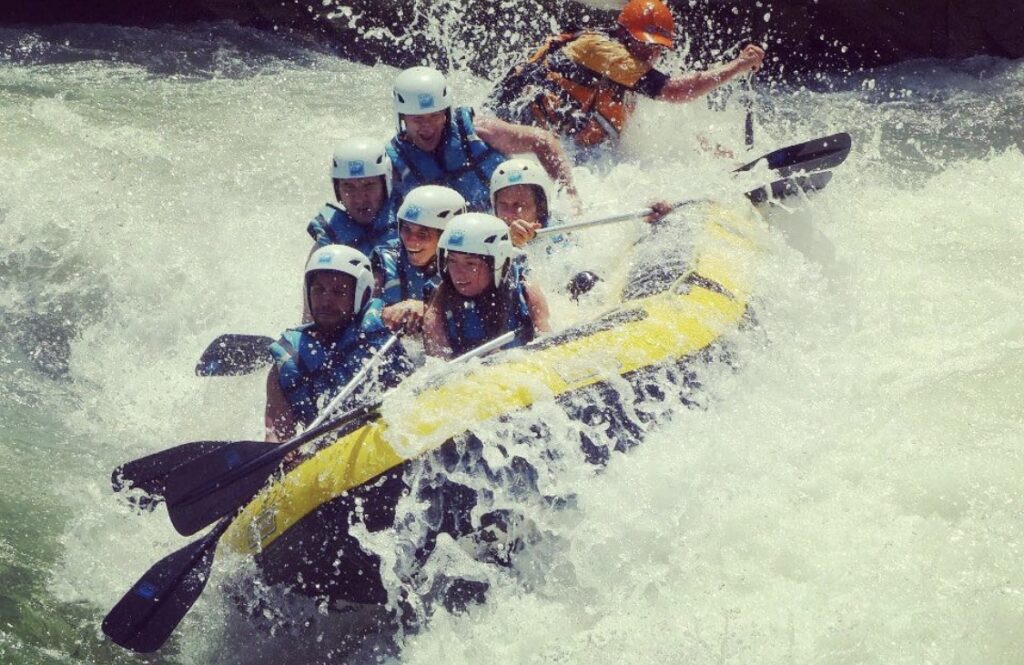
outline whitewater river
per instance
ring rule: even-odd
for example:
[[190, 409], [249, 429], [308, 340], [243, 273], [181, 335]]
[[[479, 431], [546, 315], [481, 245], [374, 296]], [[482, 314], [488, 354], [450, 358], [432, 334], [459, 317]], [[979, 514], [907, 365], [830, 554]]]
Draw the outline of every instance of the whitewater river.
[[[630, 454], [616, 456], [603, 475], [581, 470], [572, 479], [579, 507], [566, 516], [551, 572], [530, 584], [498, 583], [487, 605], [458, 616], [442, 613], [386, 656], [410, 663], [1020, 663], [1024, 637], [1024, 409], [1024, 64], [981, 59], [958, 63], [912, 63], [811, 90], [760, 90], [756, 153], [839, 130], [852, 133], [855, 149], [826, 191], [790, 215], [774, 213], [769, 254], [758, 271], [757, 330], [736, 338], [736, 369], [712, 368], [706, 373], [707, 408], [677, 412]], [[386, 137], [393, 130], [388, 91], [395, 69], [357, 65], [233, 27], [168, 31], [68, 27], [0, 34], [0, 663], [142, 662], [105, 641], [98, 627], [105, 613], [150, 564], [184, 544], [159, 512], [137, 517], [109, 491], [108, 474], [119, 463], [186, 440], [260, 436], [263, 378], [199, 379], [191, 371], [199, 352], [220, 332], [275, 334], [299, 320], [300, 266], [310, 246], [304, 225], [328, 197], [327, 162], [332, 142], [358, 131]], [[695, 135], [742, 147], [743, 110], [734, 98], [720, 112], [701, 102], [682, 108], [645, 103], [618, 167], [576, 171], [584, 200], [597, 211], [618, 212], [661, 198], [689, 198], [728, 188], [728, 163], [701, 152]], [[223, 637], [233, 611], [218, 582], [219, 563], [209, 587], [156, 663], [261, 662], [262, 649]], [[602, 266], [644, 230], [627, 224], [579, 235], [578, 264], [549, 272], [554, 292], [571, 268]], [[457, 97], [480, 103], [488, 84], [467, 74], [454, 75]], [[555, 323], [573, 319], [566, 299], [552, 297]]]

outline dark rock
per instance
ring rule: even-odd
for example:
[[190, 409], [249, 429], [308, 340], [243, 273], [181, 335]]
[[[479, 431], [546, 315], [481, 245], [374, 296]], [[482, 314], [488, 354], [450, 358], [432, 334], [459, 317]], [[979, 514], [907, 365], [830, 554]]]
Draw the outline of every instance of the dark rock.
[[[96, 22], [136, 25], [228, 20], [259, 28], [309, 36], [347, 58], [368, 63], [384, 62], [400, 67], [427, 61], [445, 68], [452, 64], [470, 67], [479, 74], [494, 76], [511, 63], [515, 53], [523, 52], [554, 30], [610, 24], [616, 12], [596, 9], [573, 0], [522, 0], [516, 3], [409, 0], [333, 0], [327, 4], [308, 0], [133, 0], [97, 0], [89, 4], [63, 0], [0, 0], [0, 24], [41, 24], [75, 22]], [[695, 0], [669, 0], [691, 45], [691, 53], [700, 63], [722, 60], [721, 52], [749, 39], [767, 44], [771, 55], [770, 70], [787, 78], [885, 65], [912, 58], [962, 58], [975, 55], [1024, 58], [1024, 2], [1020, 0], [737, 0]], [[436, 28], [443, 25], [445, 36], [439, 39]], [[458, 21], [450, 14], [460, 11]], [[448, 49], [453, 42], [462, 48]]]

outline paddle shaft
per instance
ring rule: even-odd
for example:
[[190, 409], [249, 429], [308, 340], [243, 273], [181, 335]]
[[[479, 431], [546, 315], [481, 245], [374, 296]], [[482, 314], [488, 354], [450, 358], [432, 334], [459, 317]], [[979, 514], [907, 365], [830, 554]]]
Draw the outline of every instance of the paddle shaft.
[[447, 364], [452, 365], [464, 362], [476, 357], [482, 356], [500, 348], [514, 340], [518, 332], [518, 330], [509, 331], [490, 341], [472, 349], [461, 355], [447, 362]]
[[[281, 457], [352, 419], [371, 412], [380, 407], [380, 401], [352, 409], [329, 420], [331, 414], [356, 388], [374, 366], [398, 340], [402, 334], [401, 331], [391, 336], [374, 357], [363, 368], [321, 412], [320, 416], [310, 424], [303, 433], [282, 445], [271, 450], [263, 456], [269, 459], [275, 453]], [[517, 331], [510, 331], [489, 342], [479, 346], [448, 362], [449, 366], [464, 362], [470, 359], [486, 354], [503, 346], [514, 339]], [[258, 466], [261, 458], [252, 461], [254, 466]]]
[[[564, 232], [616, 223], [639, 218], [652, 214], [654, 210], [650, 208], [642, 209], [595, 219], [540, 229], [536, 232], [536, 237], [543, 237]], [[671, 204], [673, 210], [683, 206], [700, 202], [700, 199], [690, 199]]]
[[748, 150], [752, 150], [754, 143], [754, 111], [753, 82], [754, 72], [752, 71], [744, 78], [744, 86], [745, 128], [745, 144]]
[[[378, 401], [371, 404], [363, 405], [331, 418], [317, 420], [301, 434], [278, 446], [269, 446], [267, 450], [247, 459], [248, 449], [255, 442], [235, 442], [203, 459], [194, 460], [173, 470], [168, 477], [167, 507], [175, 528], [184, 535], [193, 533], [215, 519], [236, 508], [234, 499], [227, 501], [227, 509], [217, 502], [225, 500], [214, 495], [233, 485], [237, 485], [237, 494], [241, 501], [250, 498], [291, 452], [356, 419], [367, 416], [376, 411], [382, 402]], [[457, 364], [489, 352], [514, 340], [517, 331], [511, 331], [490, 342], [479, 346], [451, 361], [447, 365]], [[227, 470], [212, 479], [202, 480], [204, 468], [223, 468], [223, 459], [232, 459]], [[329, 414], [342, 401], [335, 397], [322, 412]], [[391, 346], [385, 343], [374, 357], [381, 358]], [[389, 341], [392, 345], [398, 338], [397, 333]], [[354, 384], [354, 379], [345, 387], [346, 391]], [[183, 488], [180, 494], [175, 491], [178, 486]]]
[[347, 421], [372, 411], [376, 406], [363, 405], [350, 410], [334, 418], [330, 418], [337, 409], [358, 387], [373, 369], [399, 340], [404, 331], [400, 330], [389, 337], [386, 341], [362, 368], [320, 412], [318, 416], [306, 427], [304, 431], [281, 445], [269, 448], [266, 452], [231, 471], [211, 485], [185, 494], [176, 503], [187, 503], [198, 494], [204, 494], [221, 488], [252, 470], [277, 459], [282, 459], [292, 451], [334, 429]]
[[389, 337], [388, 339], [366, 364], [362, 368], [327, 405], [321, 411], [317, 417], [307, 426], [306, 431], [315, 428], [327, 420], [330, 416], [362, 383], [369, 374], [381, 361], [390, 350], [399, 340], [404, 333], [404, 329], [400, 329]]
[[[359, 382], [372, 368], [372, 364], [383, 356], [399, 339], [400, 334], [396, 333], [385, 343], [371, 361], [365, 365], [362, 371], [347, 384], [340, 394], [330, 401], [316, 420], [300, 435], [279, 446], [273, 448], [263, 455], [252, 460], [250, 468], [258, 466], [276, 456], [283, 457], [292, 451], [355, 418], [369, 413], [379, 408], [381, 401], [351, 409], [333, 418], [328, 418], [331, 412], [348, 396], [344, 393], [353, 391]], [[517, 331], [510, 331], [451, 360], [446, 364], [454, 365], [488, 353], [505, 345], [514, 339]]]
[[[837, 134], [785, 147], [766, 154], [734, 170], [735, 173], [749, 171], [763, 161], [775, 173], [765, 174], [765, 183], [744, 192], [748, 195], [756, 194], [765, 187], [786, 179], [793, 174], [810, 174], [837, 166], [845, 160], [850, 148], [849, 136], [845, 134]], [[639, 210], [568, 224], [540, 229], [535, 233], [538, 238], [580, 229], [595, 227], [644, 217], [654, 212], [650, 207]], [[748, 146], [753, 144], [753, 113], [751, 104], [748, 108], [746, 134]], [[686, 205], [702, 202], [704, 199], [689, 199], [672, 204], [673, 209]]]

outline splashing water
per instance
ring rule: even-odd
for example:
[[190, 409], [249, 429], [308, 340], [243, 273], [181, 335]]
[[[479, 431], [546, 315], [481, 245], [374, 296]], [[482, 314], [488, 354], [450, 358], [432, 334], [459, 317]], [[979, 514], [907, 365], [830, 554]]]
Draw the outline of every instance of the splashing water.
[[[856, 148], [827, 190], [792, 214], [773, 213], [772, 251], [758, 275], [758, 332], [735, 339], [735, 365], [706, 371], [707, 408], [677, 410], [628, 455], [615, 455], [604, 473], [569, 465], [557, 481], [575, 492], [575, 510], [528, 515], [559, 538], [521, 566], [521, 578], [482, 570], [494, 584], [487, 603], [458, 616], [436, 611], [427, 627], [384, 652], [405, 662], [561, 662], [826, 663], [1017, 662], [1024, 602], [1018, 571], [1022, 538], [1022, 331], [1024, 164], [1019, 128], [1024, 120], [1024, 66], [989, 59], [958, 63], [912, 63], [817, 90], [765, 89], [755, 152], [839, 130], [852, 132]], [[263, 377], [217, 380], [193, 378], [192, 365], [203, 345], [224, 331], [276, 334], [300, 317], [299, 271], [310, 244], [303, 227], [330, 194], [327, 169], [331, 143], [355, 132], [388, 137], [390, 68], [362, 66], [235, 27], [172, 31], [69, 27], [30, 32], [0, 31], [0, 179], [2, 434], [0, 441], [0, 658], [5, 662], [135, 662], [99, 635], [101, 616], [152, 562], [183, 544], [159, 513], [138, 517], [109, 492], [107, 477], [114, 465], [188, 439], [251, 439], [260, 435]], [[576, 172], [585, 202], [603, 213], [720, 190], [725, 165], [699, 151], [696, 133], [733, 148], [742, 144], [742, 110], [643, 103], [618, 166]], [[257, 663], [261, 656], [224, 636], [233, 603], [214, 581], [156, 662], [199, 663], [232, 650]], [[609, 265], [643, 229], [625, 225], [589, 232], [566, 258], [564, 269]], [[481, 102], [487, 82], [459, 72], [452, 79], [460, 100]], [[554, 323], [564, 325], [577, 317], [567, 300], [554, 297]], [[563, 433], [570, 426], [554, 407], [540, 407], [539, 417]], [[452, 548], [436, 570], [470, 565]], [[541, 276], [555, 288], [566, 276], [549, 266]]]

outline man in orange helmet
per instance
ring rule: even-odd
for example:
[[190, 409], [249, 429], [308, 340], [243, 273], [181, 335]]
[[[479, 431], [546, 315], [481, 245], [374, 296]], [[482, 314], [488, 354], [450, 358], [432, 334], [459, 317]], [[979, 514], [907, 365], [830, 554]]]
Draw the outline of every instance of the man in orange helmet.
[[511, 122], [534, 125], [554, 131], [572, 139], [577, 148], [586, 149], [616, 141], [624, 129], [635, 106], [637, 94], [674, 103], [688, 102], [701, 96], [739, 75], [759, 69], [764, 57], [764, 49], [752, 44], [745, 46], [737, 58], [709, 70], [671, 77], [653, 67], [665, 49], [672, 49], [675, 21], [669, 8], [659, 0], [630, 0], [619, 15], [617, 25], [607, 32], [589, 30], [552, 37], [525, 62], [514, 67], [492, 90], [490, 104], [498, 117]]

